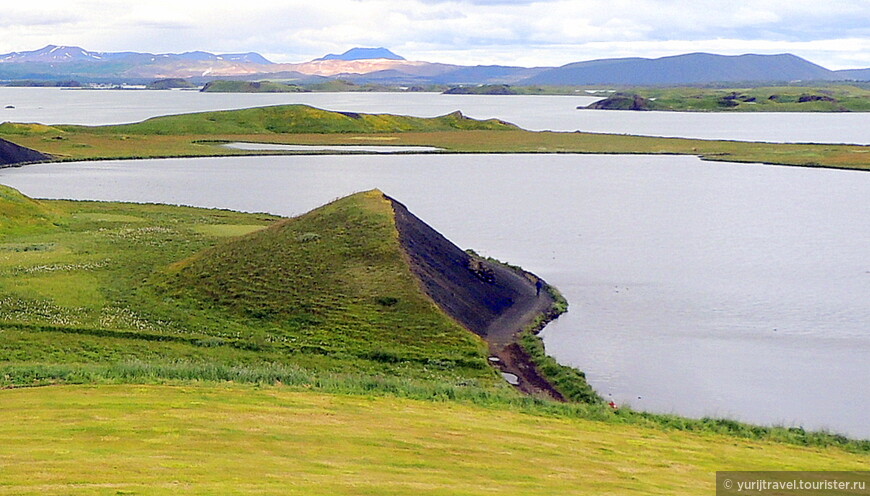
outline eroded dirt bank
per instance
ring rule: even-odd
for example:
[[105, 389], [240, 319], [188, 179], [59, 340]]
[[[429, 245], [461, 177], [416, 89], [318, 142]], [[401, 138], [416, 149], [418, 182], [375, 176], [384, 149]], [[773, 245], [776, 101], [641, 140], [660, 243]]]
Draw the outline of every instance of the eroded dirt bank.
[[564, 400], [561, 394], [539, 373], [526, 352], [518, 343], [518, 334], [553, 305], [553, 299], [547, 292], [537, 288], [538, 277], [468, 254], [414, 215], [400, 202], [388, 197], [393, 206], [400, 242], [409, 260], [413, 272], [417, 277], [426, 293], [448, 314], [469, 330], [481, 336], [489, 345], [491, 355], [497, 359], [492, 361], [504, 372], [516, 376], [519, 389], [530, 394]]

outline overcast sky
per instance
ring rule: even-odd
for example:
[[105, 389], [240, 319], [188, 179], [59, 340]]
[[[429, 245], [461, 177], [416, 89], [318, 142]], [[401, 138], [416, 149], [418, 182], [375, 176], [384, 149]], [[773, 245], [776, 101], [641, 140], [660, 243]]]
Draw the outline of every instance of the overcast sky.
[[247, 2], [236, 0], [187, 1], [183, 0], [32, 0], [5, 4], [0, 15], [0, 53], [38, 49], [48, 44], [79, 46], [92, 51], [142, 51], [159, 53], [201, 50], [217, 53], [256, 51], [276, 62], [302, 62], [330, 53], [340, 53], [355, 46], [388, 48], [409, 59], [461, 64], [558, 65], [587, 59], [630, 56], [653, 57], [700, 51], [725, 54], [790, 52], [831, 69], [870, 67], [870, 0], [539, 0], [364, 0], [259, 0]]

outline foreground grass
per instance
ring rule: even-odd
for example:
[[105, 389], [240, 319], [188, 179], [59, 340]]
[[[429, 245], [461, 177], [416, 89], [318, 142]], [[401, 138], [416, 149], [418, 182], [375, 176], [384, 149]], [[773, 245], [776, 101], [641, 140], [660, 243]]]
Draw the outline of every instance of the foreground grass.
[[[165, 361], [157, 357], [147, 362], [138, 360], [109, 363], [75, 364], [0, 364], [0, 389], [70, 384], [212, 384], [246, 384], [260, 386], [280, 386], [298, 390], [335, 394], [373, 396], [410, 399], [439, 403], [456, 402], [500, 410], [557, 418], [572, 418], [663, 430], [722, 435], [740, 439], [789, 444], [813, 449], [838, 448], [852, 453], [870, 455], [870, 440], [854, 440], [826, 432], [811, 432], [795, 427], [767, 427], [714, 418], [691, 419], [675, 415], [638, 412], [626, 407], [614, 410], [599, 400], [590, 400], [583, 373], [557, 364], [548, 356], [540, 367], [555, 369], [559, 374], [549, 374], [558, 388], [577, 402], [563, 403], [523, 395], [503, 381], [495, 384], [485, 381], [467, 379], [459, 380], [409, 375], [337, 372], [308, 369], [291, 364], [266, 363], [233, 365], [214, 361]], [[587, 397], [579, 397], [573, 392], [579, 392]]]
[[447, 153], [575, 153], [695, 155], [705, 160], [870, 170], [870, 146], [814, 144], [786, 144], [668, 138], [586, 133], [524, 131], [496, 120], [476, 121], [454, 114], [433, 119], [329, 112], [302, 106], [290, 106], [302, 108], [283, 112], [274, 108], [251, 109], [160, 117], [135, 124], [93, 127], [77, 126], [46, 126], [35, 124], [0, 124], [0, 138], [56, 156], [60, 160], [79, 160], [279, 154], [284, 152], [254, 152], [225, 148], [222, 144], [235, 141], [310, 145], [315, 144], [341, 145], [378, 144], [431, 146], [441, 148]]
[[834, 450], [813, 450], [719, 436], [672, 432], [572, 419], [549, 418], [455, 403], [434, 403], [384, 397], [348, 396], [240, 386], [104, 386], [59, 387], [0, 391], [0, 482], [0, 494], [18, 495], [45, 494], [95, 495], [100, 494], [351, 494], [363, 495], [416, 494], [468, 495], [475, 494], [712, 494], [716, 470], [858, 470], [866, 468], [867, 457]]

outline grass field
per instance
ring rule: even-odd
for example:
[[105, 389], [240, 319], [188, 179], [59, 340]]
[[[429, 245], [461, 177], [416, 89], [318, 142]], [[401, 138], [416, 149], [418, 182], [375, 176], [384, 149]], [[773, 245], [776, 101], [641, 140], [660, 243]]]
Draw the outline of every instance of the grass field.
[[61, 386], [0, 391], [0, 495], [211, 494], [388, 495], [425, 494], [442, 495], [509, 494], [537, 495], [650, 494], [673, 495], [713, 494], [716, 470], [859, 470], [867, 468], [868, 457], [832, 449], [810, 449], [710, 435], [702, 435], [526, 414], [455, 403], [435, 403], [391, 398], [339, 395], [294, 391], [281, 387], [252, 387], [236, 385], [116, 386]]
[[431, 146], [441, 148], [447, 153], [549, 153], [662, 154], [695, 155], [707, 160], [870, 170], [870, 147], [849, 145], [756, 143], [718, 140], [701, 140], [584, 133], [525, 131], [497, 120], [475, 121], [455, 113], [434, 119], [328, 112], [305, 106], [284, 106], [161, 117], [130, 125], [89, 127], [79, 126], [46, 126], [35, 124], [0, 124], [0, 138], [56, 156], [60, 160], [91, 160], [104, 159], [267, 154], [278, 154], [286, 152], [254, 152], [225, 148], [222, 144], [235, 141], [268, 143], [349, 145], [376, 144]]

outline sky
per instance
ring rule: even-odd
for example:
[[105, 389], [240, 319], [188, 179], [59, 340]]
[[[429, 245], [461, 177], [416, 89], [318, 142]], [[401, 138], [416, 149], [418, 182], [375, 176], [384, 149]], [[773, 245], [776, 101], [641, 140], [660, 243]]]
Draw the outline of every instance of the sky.
[[259, 0], [247, 3], [234, 0], [185, 1], [181, 0], [31, 0], [4, 6], [0, 19], [0, 53], [35, 50], [49, 44], [78, 46], [93, 51], [133, 51], [163, 53], [201, 50], [216, 53], [258, 52], [275, 62], [302, 62], [355, 47], [385, 47], [408, 59], [468, 65], [487, 64], [530, 66], [556, 66], [583, 60], [617, 57], [658, 57], [699, 51], [731, 55], [747, 53], [792, 53], [830, 69], [870, 68], [870, 0], [538, 0]]

